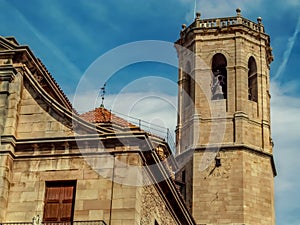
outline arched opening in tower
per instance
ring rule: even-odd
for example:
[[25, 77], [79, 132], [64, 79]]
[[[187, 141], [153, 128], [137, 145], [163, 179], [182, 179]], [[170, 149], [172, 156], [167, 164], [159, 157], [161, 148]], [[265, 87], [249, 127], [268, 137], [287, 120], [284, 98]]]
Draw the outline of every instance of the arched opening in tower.
[[227, 98], [227, 68], [226, 70], [227, 65], [227, 61], [224, 55], [220, 53], [218, 53], [213, 56], [212, 65], [212, 83], [211, 87], [212, 95], [212, 100], [225, 99]]
[[193, 81], [194, 81], [192, 77], [191, 70], [191, 63], [188, 61], [185, 66], [184, 72], [183, 75], [184, 82], [183, 84], [184, 96], [184, 100], [185, 104], [183, 105], [187, 106], [189, 105], [193, 102], [194, 90], [194, 86]]
[[258, 94], [257, 79], [257, 67], [256, 62], [253, 56], [251, 56], [248, 61], [248, 99], [252, 101], [257, 102], [258, 98]]

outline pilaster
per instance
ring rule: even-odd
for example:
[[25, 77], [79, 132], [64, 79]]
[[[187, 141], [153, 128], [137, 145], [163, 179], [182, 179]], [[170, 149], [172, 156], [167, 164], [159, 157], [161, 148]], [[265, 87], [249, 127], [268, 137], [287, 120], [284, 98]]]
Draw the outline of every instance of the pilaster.
[[0, 222], [3, 221], [5, 221], [6, 217], [7, 204], [8, 204], [9, 191], [11, 176], [11, 172], [12, 168], [13, 160], [11, 156], [8, 152], [3, 151], [1, 144], [0, 146], [1, 149], [0, 154]]

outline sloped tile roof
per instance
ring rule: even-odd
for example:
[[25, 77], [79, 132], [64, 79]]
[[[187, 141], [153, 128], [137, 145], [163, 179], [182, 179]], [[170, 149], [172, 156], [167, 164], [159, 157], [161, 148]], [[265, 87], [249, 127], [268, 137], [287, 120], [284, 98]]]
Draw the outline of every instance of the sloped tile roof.
[[[37, 61], [41, 67], [51, 80], [53, 83], [57, 88], [59, 92], [60, 93], [67, 104], [68, 108], [76, 113], [77, 113], [75, 109], [73, 107], [71, 103], [66, 95], [61, 88], [52, 75], [48, 70], [47, 68], [39, 58], [37, 58]], [[54, 97], [58, 100], [60, 100], [59, 97], [53, 95], [53, 97]]]
[[110, 111], [103, 107], [99, 107], [88, 112], [81, 114], [80, 117], [85, 120], [92, 123], [111, 124], [115, 124], [124, 127], [132, 128], [136, 128], [138, 127], [134, 125], [110, 112]]

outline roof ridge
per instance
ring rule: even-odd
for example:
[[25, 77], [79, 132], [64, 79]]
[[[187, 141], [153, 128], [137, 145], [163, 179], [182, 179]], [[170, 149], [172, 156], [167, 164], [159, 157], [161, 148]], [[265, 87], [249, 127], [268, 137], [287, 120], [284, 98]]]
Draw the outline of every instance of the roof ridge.
[[78, 114], [76, 110], [73, 106], [72, 104], [60, 86], [56, 81], [52, 75], [48, 70], [46, 66], [43, 63], [40, 58], [36, 58], [39, 64], [44, 71], [49, 77], [54, 84], [58, 89], [62, 95], [64, 99], [72, 110], [73, 111]]
[[111, 112], [111, 110], [109, 110], [103, 107], [98, 107], [94, 109], [84, 113], [80, 114], [80, 117], [84, 119], [89, 122], [96, 123], [113, 123], [117, 125], [119, 125], [123, 127], [137, 128], [139, 127], [135, 125], [117, 115]]

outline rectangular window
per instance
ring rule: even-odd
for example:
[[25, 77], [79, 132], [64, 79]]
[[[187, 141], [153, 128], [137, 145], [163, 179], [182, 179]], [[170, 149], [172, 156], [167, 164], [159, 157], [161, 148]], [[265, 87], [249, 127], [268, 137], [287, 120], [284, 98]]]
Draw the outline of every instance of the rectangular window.
[[45, 202], [44, 211], [44, 222], [69, 222], [73, 220], [74, 205], [76, 185], [76, 181], [57, 181], [53, 182], [46, 182]]

